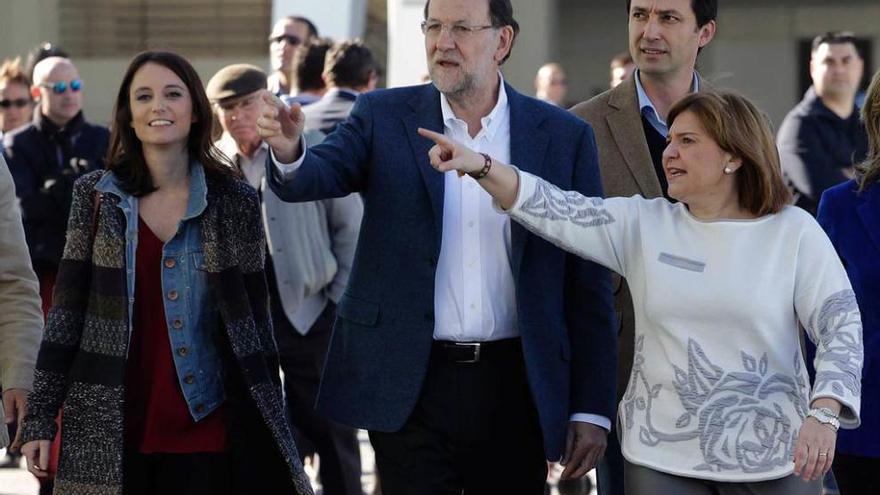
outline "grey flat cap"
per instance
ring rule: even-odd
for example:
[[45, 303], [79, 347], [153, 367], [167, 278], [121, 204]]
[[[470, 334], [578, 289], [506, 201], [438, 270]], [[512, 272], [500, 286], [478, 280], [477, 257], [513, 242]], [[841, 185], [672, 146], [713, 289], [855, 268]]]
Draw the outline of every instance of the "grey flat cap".
[[214, 102], [233, 97], [245, 95], [267, 87], [267, 76], [262, 70], [255, 66], [247, 64], [233, 64], [225, 67], [218, 71], [210, 80], [207, 85], [206, 92], [209, 99]]

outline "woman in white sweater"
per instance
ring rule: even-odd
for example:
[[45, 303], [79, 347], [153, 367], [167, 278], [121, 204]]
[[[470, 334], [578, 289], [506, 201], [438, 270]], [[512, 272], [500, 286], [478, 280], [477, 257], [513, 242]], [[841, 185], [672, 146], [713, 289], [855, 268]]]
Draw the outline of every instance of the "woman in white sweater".
[[[560, 190], [546, 181], [473, 152], [437, 133], [418, 131], [438, 144], [430, 150], [431, 164], [441, 172], [456, 171], [476, 179], [515, 220], [555, 244], [616, 271], [627, 279], [633, 295], [636, 322], [635, 355], [628, 388], [619, 408], [618, 425], [626, 467], [627, 494], [817, 494], [821, 477], [832, 465], [837, 427], [858, 427], [862, 354], [861, 320], [851, 286], [832, 245], [816, 222], [804, 211], [787, 205], [790, 197], [784, 184], [770, 127], [763, 115], [743, 97], [727, 93], [698, 93], [682, 99], [669, 113], [669, 144], [662, 157], [671, 197], [680, 202], [634, 197], [602, 200]], [[815, 382], [810, 386], [799, 342], [799, 322], [818, 347]]]

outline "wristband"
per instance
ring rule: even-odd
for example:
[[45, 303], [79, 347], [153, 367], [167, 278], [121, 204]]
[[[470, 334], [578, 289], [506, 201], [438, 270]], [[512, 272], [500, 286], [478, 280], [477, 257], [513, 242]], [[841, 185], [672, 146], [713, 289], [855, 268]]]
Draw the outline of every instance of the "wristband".
[[478, 172], [469, 172], [468, 175], [474, 179], [479, 180], [485, 177], [489, 172], [491, 168], [492, 164], [492, 158], [488, 154], [484, 153], [480, 153], [483, 157], [485, 161], [483, 168]]

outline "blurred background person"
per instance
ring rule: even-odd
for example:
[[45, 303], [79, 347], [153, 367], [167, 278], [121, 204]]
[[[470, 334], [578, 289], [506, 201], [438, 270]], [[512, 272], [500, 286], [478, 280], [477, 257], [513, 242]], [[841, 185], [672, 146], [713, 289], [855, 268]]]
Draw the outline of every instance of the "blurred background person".
[[12, 60], [5, 60], [0, 68], [0, 152], [3, 152], [3, 137], [5, 133], [27, 124], [31, 121], [34, 104], [30, 92], [31, 83], [29, 78], [20, 65], [20, 58]]
[[566, 75], [561, 65], [557, 63], [549, 63], [542, 66], [538, 71], [535, 78], [535, 83], [536, 97], [541, 100], [562, 108], [565, 104], [568, 87]]
[[55, 275], [62, 255], [74, 180], [83, 174], [102, 167], [109, 140], [109, 129], [86, 121], [82, 111], [84, 83], [71, 59], [53, 56], [41, 60], [35, 67], [31, 92], [38, 100], [38, 108], [32, 123], [4, 135], [5, 153], [21, 205], [25, 231], [32, 262], [39, 279], [44, 312], [51, 306]]
[[865, 360], [862, 377], [862, 424], [858, 430], [844, 430], [839, 433], [833, 468], [841, 495], [867, 495], [876, 493], [880, 484], [880, 283], [880, 214], [880, 118], [880, 71], [871, 82], [862, 111], [862, 119], [866, 127], [869, 146], [867, 160], [856, 167], [856, 178], [825, 190], [819, 203], [817, 219], [830, 238], [843, 262], [852, 285], [861, 311]]
[[621, 83], [631, 77], [636, 68], [636, 65], [631, 55], [627, 52], [621, 52], [612, 58], [610, 64], [610, 88], [612, 89], [616, 87]]
[[297, 89], [293, 86], [294, 77], [292, 73], [293, 69], [292, 61], [295, 53], [303, 44], [307, 43], [314, 37], [318, 36], [318, 31], [315, 25], [309, 20], [303, 17], [295, 16], [287, 16], [278, 20], [274, 25], [269, 36], [270, 48], [270, 63], [272, 72], [268, 76], [268, 89], [278, 96], [290, 94]]
[[323, 78], [326, 85], [326, 92], [320, 100], [303, 108], [306, 129], [317, 130], [327, 134], [333, 132], [338, 124], [348, 117], [359, 94], [375, 90], [378, 79], [378, 66], [371, 51], [359, 40], [338, 42], [327, 52], [323, 74]]
[[295, 85], [297, 89], [296, 95], [290, 95], [282, 97], [289, 104], [296, 102], [304, 106], [311, 104], [321, 99], [327, 89], [323, 77], [326, 55], [333, 43], [329, 38], [312, 38], [312, 40], [297, 51], [293, 58]]
[[853, 165], [864, 160], [867, 152], [867, 135], [860, 121], [855, 99], [863, 73], [864, 63], [855, 45], [855, 36], [849, 32], [832, 32], [819, 35], [813, 40], [810, 63], [811, 86], [802, 99], [787, 115], [779, 128], [777, 142], [783, 169], [794, 190], [796, 204], [814, 215], [823, 190], [847, 180], [854, 175]]

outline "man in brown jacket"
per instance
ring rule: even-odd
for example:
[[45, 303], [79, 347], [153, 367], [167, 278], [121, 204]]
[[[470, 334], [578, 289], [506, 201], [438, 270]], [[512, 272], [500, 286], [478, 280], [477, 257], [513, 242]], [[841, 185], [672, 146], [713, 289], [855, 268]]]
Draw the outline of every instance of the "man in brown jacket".
[[[629, 41], [629, 49], [637, 67], [636, 74], [618, 86], [574, 107], [573, 112], [593, 126], [598, 147], [600, 169], [606, 197], [641, 195], [647, 198], [667, 196], [667, 183], [661, 162], [668, 132], [666, 117], [672, 105], [687, 94], [705, 87], [695, 69], [696, 60], [700, 50], [713, 39], [716, 27], [717, 0], [628, 0], [627, 5]], [[631, 297], [624, 281], [616, 275], [614, 285], [616, 303], [620, 324], [619, 337], [618, 402], [626, 389], [633, 361], [634, 321]], [[598, 488], [601, 495], [623, 495], [623, 460], [616, 434], [612, 429], [604, 459], [598, 464]]]
[[[41, 337], [43, 322], [36, 276], [32, 270], [12, 178], [2, 154], [0, 154], [0, 383], [2, 387], [2, 398], [0, 410], [0, 449], [10, 444], [7, 425], [21, 421], [26, 407], [26, 396], [32, 385], [34, 367]], [[12, 447], [17, 448], [17, 442], [13, 442]]]

